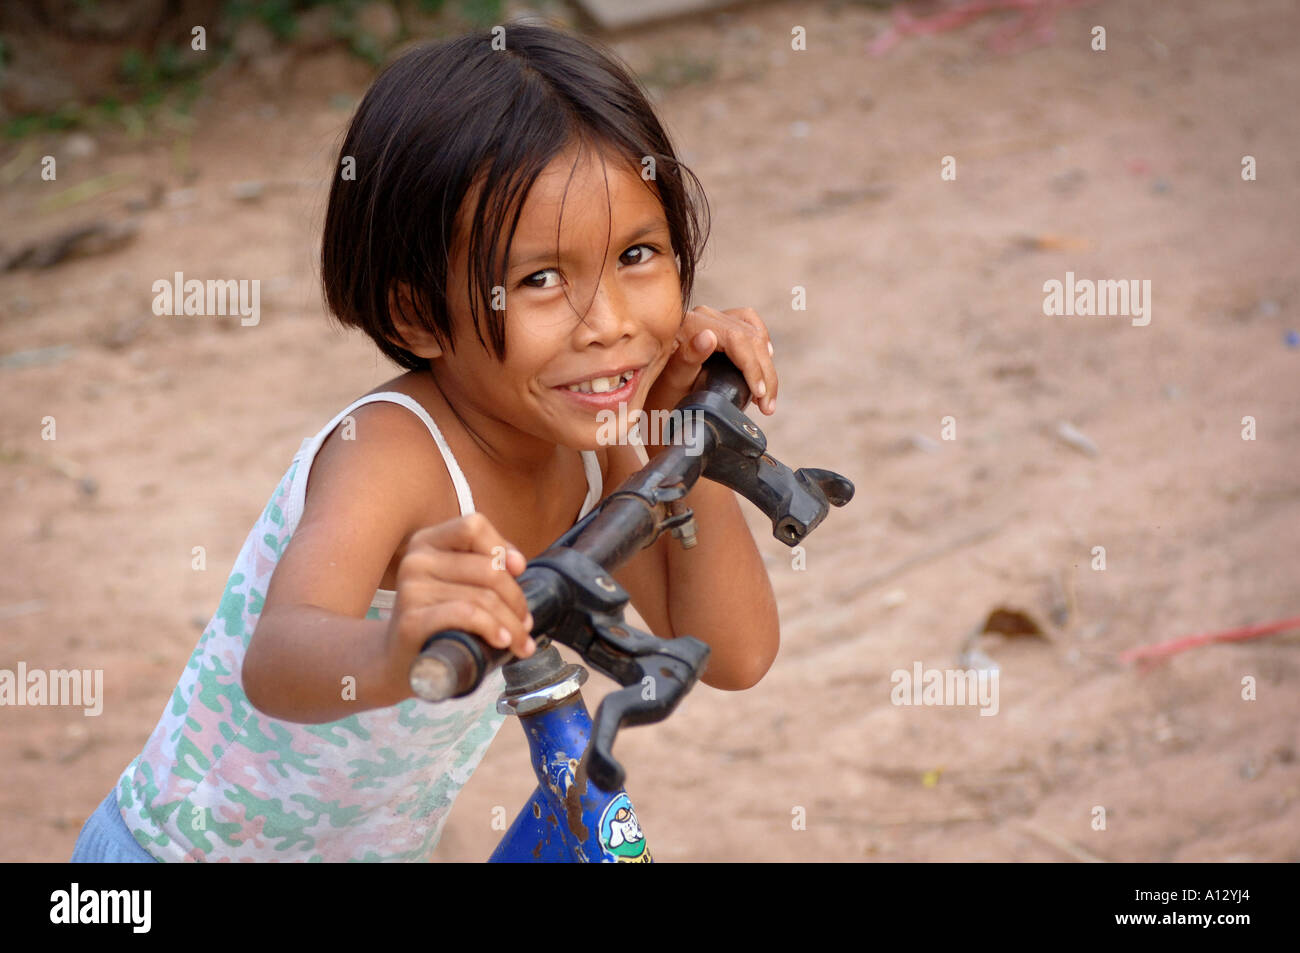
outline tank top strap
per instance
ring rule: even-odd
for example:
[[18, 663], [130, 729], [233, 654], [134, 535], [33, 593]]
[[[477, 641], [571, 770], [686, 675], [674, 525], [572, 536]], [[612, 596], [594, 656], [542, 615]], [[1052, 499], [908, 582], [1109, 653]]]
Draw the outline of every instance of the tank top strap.
[[594, 451], [580, 451], [588, 484], [588, 492], [578, 516], [579, 521], [599, 502], [603, 495], [603, 480], [598, 457]]
[[342, 410], [313, 437], [305, 439], [298, 453], [298, 470], [287, 506], [286, 517], [294, 527], [304, 508], [308, 473], [316, 455], [325, 441], [344, 418], [365, 404], [382, 401], [400, 404], [416, 414], [426, 426], [440, 451], [452, 480], [462, 516], [475, 512], [472, 492], [445, 438], [430, 415], [416, 400], [401, 392], [381, 392], [364, 396], [354, 401]]

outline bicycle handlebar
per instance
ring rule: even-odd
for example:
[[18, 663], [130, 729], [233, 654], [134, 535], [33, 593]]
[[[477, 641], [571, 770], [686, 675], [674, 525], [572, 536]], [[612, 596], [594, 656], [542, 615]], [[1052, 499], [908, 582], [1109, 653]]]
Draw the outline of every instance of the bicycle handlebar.
[[[477, 688], [486, 674], [508, 661], [511, 655], [509, 650], [489, 645], [476, 636], [461, 630], [443, 630], [428, 638], [410, 669], [410, 684], [416, 695], [428, 701], [440, 701], [465, 695]], [[524, 592], [528, 607], [534, 618], [533, 632], [545, 631], [553, 613], [548, 609], [558, 604], [565, 594], [552, 573], [543, 573], [530, 565], [517, 579]]]
[[[591, 778], [608, 791], [621, 786], [623, 773], [609, 749], [620, 724], [658, 721], [669, 714], [702, 673], [709, 654], [709, 645], [687, 635], [667, 640], [631, 628], [621, 618], [629, 597], [610, 573], [670, 529], [687, 548], [694, 545], [694, 515], [681, 502], [702, 475], [735, 490], [759, 507], [771, 520], [776, 538], [793, 547], [819, 525], [831, 505], [843, 506], [853, 497], [854, 484], [834, 471], [804, 468], [794, 472], [767, 453], [765, 436], [741, 411], [751, 397], [743, 375], [721, 351], [707, 358], [693, 390], [669, 416], [669, 446], [614, 491], [529, 564], [517, 579], [534, 619], [533, 632], [540, 650], [552, 639], [573, 647], [588, 663], [626, 687], [605, 697], [593, 722]], [[510, 651], [490, 646], [476, 636], [459, 630], [444, 630], [429, 637], [410, 669], [410, 685], [417, 696], [434, 702], [467, 695], [479, 686], [486, 674], [512, 657]], [[659, 687], [645, 699], [639, 686], [648, 678]]]
[[[429, 637], [410, 670], [412, 691], [425, 700], [439, 701], [462, 696], [476, 689], [485, 675], [509, 659], [511, 651], [489, 645], [476, 636], [460, 630], [443, 630]], [[562, 536], [553, 546], [568, 546], [589, 557], [609, 572], [658, 538], [659, 528], [654, 513], [638, 502], [616, 499], [615, 492]], [[533, 633], [546, 632], [562, 609], [562, 601], [568, 594], [562, 580], [533, 561], [517, 579], [534, 619]], [[750, 393], [742, 374], [729, 360], [716, 361], [716, 355], [707, 360], [696, 383], [704, 382], [701, 389], [715, 394], [740, 410], [748, 402]], [[662, 453], [646, 467], [671, 476], [675, 470], [686, 488], [679, 495], [684, 496], [699, 478], [707, 451], [694, 457], [695, 465], [680, 445]]]

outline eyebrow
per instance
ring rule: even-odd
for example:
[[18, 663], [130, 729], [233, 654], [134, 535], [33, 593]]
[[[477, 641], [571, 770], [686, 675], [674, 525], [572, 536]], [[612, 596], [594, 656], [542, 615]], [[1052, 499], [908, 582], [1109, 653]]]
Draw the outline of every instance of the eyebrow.
[[[624, 237], [619, 244], [628, 245], [659, 231], [669, 231], [668, 223], [661, 219], [656, 219], [643, 225]], [[513, 255], [508, 267], [512, 270], [531, 266], [538, 263], [554, 260], [555, 254], [553, 248], [515, 259]]]

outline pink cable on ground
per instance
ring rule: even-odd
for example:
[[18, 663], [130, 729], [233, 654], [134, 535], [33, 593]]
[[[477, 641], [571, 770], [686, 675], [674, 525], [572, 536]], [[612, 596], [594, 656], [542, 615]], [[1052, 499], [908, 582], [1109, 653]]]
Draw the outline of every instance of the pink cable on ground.
[[1239, 641], [1271, 634], [1295, 628], [1300, 628], [1300, 616], [1279, 621], [1208, 633], [1177, 638], [1149, 646], [1126, 650], [1119, 657], [1121, 661], [1148, 660], [1167, 657], [1194, 647], [1217, 642]]
[[879, 56], [888, 52], [908, 35], [930, 35], [955, 29], [987, 13], [996, 12], [1014, 12], [1020, 15], [997, 35], [999, 45], [1016, 33], [1031, 26], [1036, 26], [1042, 40], [1050, 29], [1050, 20], [1058, 10], [1095, 0], [966, 0], [927, 16], [917, 17], [899, 4], [892, 9], [892, 22], [868, 47], [868, 53]]

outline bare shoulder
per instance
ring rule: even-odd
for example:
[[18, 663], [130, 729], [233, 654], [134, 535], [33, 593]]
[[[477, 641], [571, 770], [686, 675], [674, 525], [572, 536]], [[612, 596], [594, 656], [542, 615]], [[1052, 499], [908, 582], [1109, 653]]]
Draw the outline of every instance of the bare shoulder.
[[335, 496], [334, 484], [353, 486], [360, 484], [373, 488], [365, 496], [379, 509], [398, 511], [426, 511], [433, 491], [450, 483], [442, 456], [426, 424], [408, 408], [391, 401], [375, 401], [354, 410], [329, 436], [323, 444], [312, 467], [307, 487], [308, 501], [318, 491]]
[[358, 617], [364, 614], [394, 554], [417, 528], [459, 516], [459, 509], [446, 467], [430, 432], [421, 419], [405, 407], [390, 401], [377, 401], [359, 407], [332, 432], [317, 453], [310, 470], [303, 513], [276, 570], [266, 604], [307, 604]]

